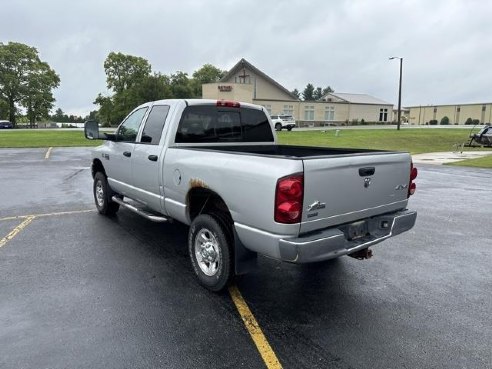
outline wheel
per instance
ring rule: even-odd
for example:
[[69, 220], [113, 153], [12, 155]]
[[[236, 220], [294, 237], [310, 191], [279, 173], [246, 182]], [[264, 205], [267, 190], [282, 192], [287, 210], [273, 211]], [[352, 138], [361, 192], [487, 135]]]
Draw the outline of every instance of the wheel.
[[119, 209], [119, 205], [111, 200], [112, 192], [108, 184], [105, 174], [101, 172], [97, 172], [94, 178], [93, 190], [95, 202], [98, 212], [101, 214], [110, 216], [115, 214]]
[[217, 218], [207, 214], [203, 214], [196, 217], [193, 221], [190, 227], [188, 239], [188, 245], [189, 253], [193, 269], [200, 283], [209, 290], [216, 292], [220, 291], [228, 285], [232, 278], [233, 274], [231, 242], [227, 236], [229, 233], [225, 228], [225, 224]]
[[281, 131], [282, 129], [282, 125], [280, 123], [276, 123], [278, 124], [275, 124], [275, 127], [276, 131]]
[[293, 128], [289, 126], [287, 129], [289, 131], [293, 130], [291, 129]]

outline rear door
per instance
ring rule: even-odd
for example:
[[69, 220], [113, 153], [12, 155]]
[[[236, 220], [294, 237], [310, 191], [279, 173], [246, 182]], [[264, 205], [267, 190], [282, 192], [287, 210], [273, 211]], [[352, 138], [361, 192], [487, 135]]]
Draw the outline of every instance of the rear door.
[[135, 188], [134, 193], [135, 199], [145, 204], [156, 211], [162, 211], [164, 193], [162, 186], [162, 164], [164, 152], [163, 147], [164, 138], [163, 133], [166, 121], [169, 114], [170, 106], [154, 104], [152, 107], [145, 122], [141, 135], [135, 146], [132, 158], [132, 174], [133, 178], [132, 182]]
[[352, 222], [369, 217], [405, 208], [407, 204], [407, 198], [411, 159], [409, 153], [372, 153], [368, 154], [361, 154], [307, 159], [303, 160], [304, 166], [304, 204], [301, 228], [302, 233], [344, 223]]

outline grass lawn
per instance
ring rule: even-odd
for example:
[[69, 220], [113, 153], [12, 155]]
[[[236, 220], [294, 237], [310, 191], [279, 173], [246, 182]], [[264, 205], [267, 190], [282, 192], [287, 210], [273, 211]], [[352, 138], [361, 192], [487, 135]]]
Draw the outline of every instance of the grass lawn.
[[91, 140], [86, 139], [82, 130], [53, 130], [47, 129], [15, 130], [0, 130], [0, 148], [28, 148], [51, 147], [66, 147], [89, 146], [99, 146], [103, 141]]
[[[407, 151], [413, 154], [432, 152], [442, 152], [453, 151], [454, 145], [469, 141], [468, 137], [470, 133], [470, 129], [403, 129], [399, 131], [386, 129], [346, 129], [340, 128], [338, 137], [336, 131], [332, 129], [324, 131], [278, 132], [279, 142], [283, 144], [296, 145], [323, 146], [338, 147], [361, 148], [389, 150]], [[465, 148], [465, 150], [477, 150], [472, 148]]]
[[488, 155], [481, 158], [465, 160], [457, 162], [451, 163], [445, 165], [462, 166], [472, 167], [485, 168], [492, 168], [492, 155]]

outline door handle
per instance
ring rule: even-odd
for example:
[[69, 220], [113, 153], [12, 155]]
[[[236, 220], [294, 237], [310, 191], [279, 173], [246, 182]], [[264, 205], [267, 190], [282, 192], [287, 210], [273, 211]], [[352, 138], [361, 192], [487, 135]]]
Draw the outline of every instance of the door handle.
[[131, 157], [131, 152], [126, 151], [122, 153], [124, 154], [123, 155], [126, 157]]
[[359, 170], [359, 174], [361, 177], [365, 177], [369, 176], [374, 175], [375, 171], [375, 167], [367, 167], [363, 168], [360, 168]]
[[156, 155], [149, 155], [148, 158], [150, 161], [156, 161], [158, 160], [158, 156]]

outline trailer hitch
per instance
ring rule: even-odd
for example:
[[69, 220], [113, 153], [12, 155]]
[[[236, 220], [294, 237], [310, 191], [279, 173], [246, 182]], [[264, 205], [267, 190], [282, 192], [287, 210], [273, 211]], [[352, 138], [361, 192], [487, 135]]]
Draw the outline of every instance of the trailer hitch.
[[371, 258], [373, 255], [372, 250], [368, 248], [366, 248], [361, 250], [348, 254], [348, 256], [355, 258], [359, 260], [362, 260]]

